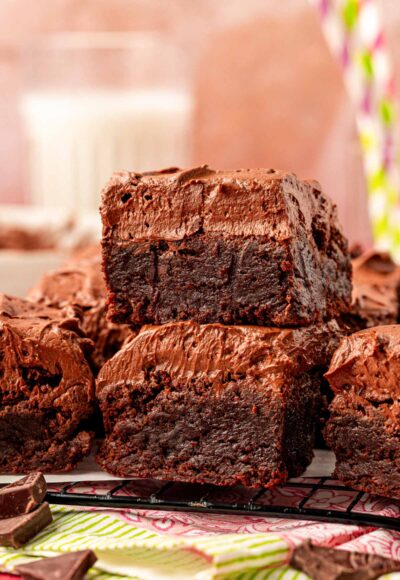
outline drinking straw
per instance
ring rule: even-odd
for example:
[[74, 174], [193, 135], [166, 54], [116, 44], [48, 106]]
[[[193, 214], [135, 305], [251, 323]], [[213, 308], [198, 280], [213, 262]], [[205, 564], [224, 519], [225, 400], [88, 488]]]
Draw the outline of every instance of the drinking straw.
[[332, 52], [337, 58], [343, 73], [345, 84], [355, 109], [357, 128], [362, 151], [367, 184], [369, 212], [375, 246], [379, 249], [390, 251], [395, 259], [400, 260], [400, 175], [397, 143], [397, 110], [393, 69], [392, 62], [385, 38], [380, 11], [376, 0], [309, 0], [317, 9], [325, 36]]

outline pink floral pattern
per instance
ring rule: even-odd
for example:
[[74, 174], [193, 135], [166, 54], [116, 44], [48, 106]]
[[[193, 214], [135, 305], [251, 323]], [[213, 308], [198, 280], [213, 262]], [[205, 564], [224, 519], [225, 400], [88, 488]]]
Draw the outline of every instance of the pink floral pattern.
[[341, 512], [346, 510], [357, 496], [359, 492], [345, 489], [341, 490], [322, 489], [318, 489], [304, 505], [304, 507], [315, 509], [333, 509]]
[[[256, 513], [252, 515], [229, 515], [189, 512], [162, 511], [155, 509], [135, 509], [111, 510], [103, 509], [119, 516], [124, 522], [163, 534], [192, 537], [204, 535], [239, 533], [258, 533], [271, 532], [278, 533], [293, 547], [308, 539], [321, 545], [354, 551], [374, 553], [400, 560], [400, 533], [395, 531], [358, 526], [311, 521], [264, 517]], [[156, 496], [168, 500], [179, 498], [193, 502], [200, 501], [203, 496], [207, 494], [207, 500], [214, 503], [225, 502], [232, 505], [247, 503], [253, 496], [255, 505], [266, 505], [290, 507], [298, 506], [301, 501], [305, 507], [324, 510], [329, 509], [344, 512], [353, 504], [359, 493], [345, 488], [337, 481], [303, 477], [293, 480], [284, 486], [262, 492], [240, 488], [217, 488], [210, 486], [197, 486], [191, 487], [184, 484], [175, 484], [174, 489], [170, 486], [161, 491], [166, 485], [153, 479], [140, 482], [133, 481], [113, 493], [118, 497], [143, 497]], [[400, 503], [393, 500], [362, 494], [353, 510], [359, 513], [384, 515], [400, 519]], [[118, 481], [78, 483], [68, 488], [66, 493], [95, 494], [103, 495], [109, 493], [118, 486]], [[58, 491], [63, 488], [64, 484], [53, 484], [48, 487], [52, 491]], [[16, 578], [0, 574], [1, 580]], [[323, 488], [316, 486], [323, 481]], [[81, 507], [86, 510], [95, 508]]]

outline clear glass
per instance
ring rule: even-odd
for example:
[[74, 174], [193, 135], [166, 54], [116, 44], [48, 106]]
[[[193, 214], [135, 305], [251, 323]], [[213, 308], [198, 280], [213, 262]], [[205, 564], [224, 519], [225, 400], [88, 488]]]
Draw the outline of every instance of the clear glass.
[[190, 163], [191, 153], [190, 139], [192, 100], [184, 56], [179, 48], [157, 33], [88, 32], [52, 35], [36, 42], [24, 55], [26, 86], [21, 102], [29, 163], [29, 180], [28, 189], [33, 203], [45, 206], [60, 206], [76, 209], [97, 209], [101, 189], [113, 172], [123, 170], [142, 171], [171, 166], [186, 166]]

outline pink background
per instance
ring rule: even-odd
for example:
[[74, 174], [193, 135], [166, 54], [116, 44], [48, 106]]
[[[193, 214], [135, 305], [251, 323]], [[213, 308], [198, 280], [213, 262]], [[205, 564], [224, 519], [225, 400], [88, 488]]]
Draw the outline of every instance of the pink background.
[[[345, 230], [352, 240], [369, 241], [364, 181], [352, 110], [343, 88], [339, 71], [324, 42], [317, 18], [307, 0], [254, 0], [222, 2], [218, 0], [67, 0], [3, 0], [0, 6], [0, 203], [28, 202], [23, 134], [18, 108], [18, 98], [23, 88], [22, 47], [38, 35], [50, 32], [70, 30], [118, 30], [157, 29], [169, 34], [183, 46], [189, 57], [196, 108], [193, 135], [193, 164], [207, 163], [218, 168], [270, 166], [295, 170], [300, 176], [318, 178], [328, 193], [337, 201]], [[395, 59], [396, 75], [400, 76], [400, 8], [398, 0], [379, 0], [383, 8], [385, 24]]]

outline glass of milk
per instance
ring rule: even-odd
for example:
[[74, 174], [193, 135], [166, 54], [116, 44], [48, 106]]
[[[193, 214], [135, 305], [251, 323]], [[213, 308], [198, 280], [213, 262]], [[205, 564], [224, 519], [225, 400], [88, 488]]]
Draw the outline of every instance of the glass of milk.
[[172, 166], [186, 166], [191, 162], [190, 139], [192, 100], [182, 52], [159, 34], [150, 32], [136, 33], [91, 32], [59, 34], [37, 41], [25, 55], [27, 86], [21, 102], [23, 120], [27, 142], [28, 170], [28, 188], [31, 201], [37, 205], [89, 210], [98, 208], [101, 190], [113, 172], [126, 169], [138, 172]]

